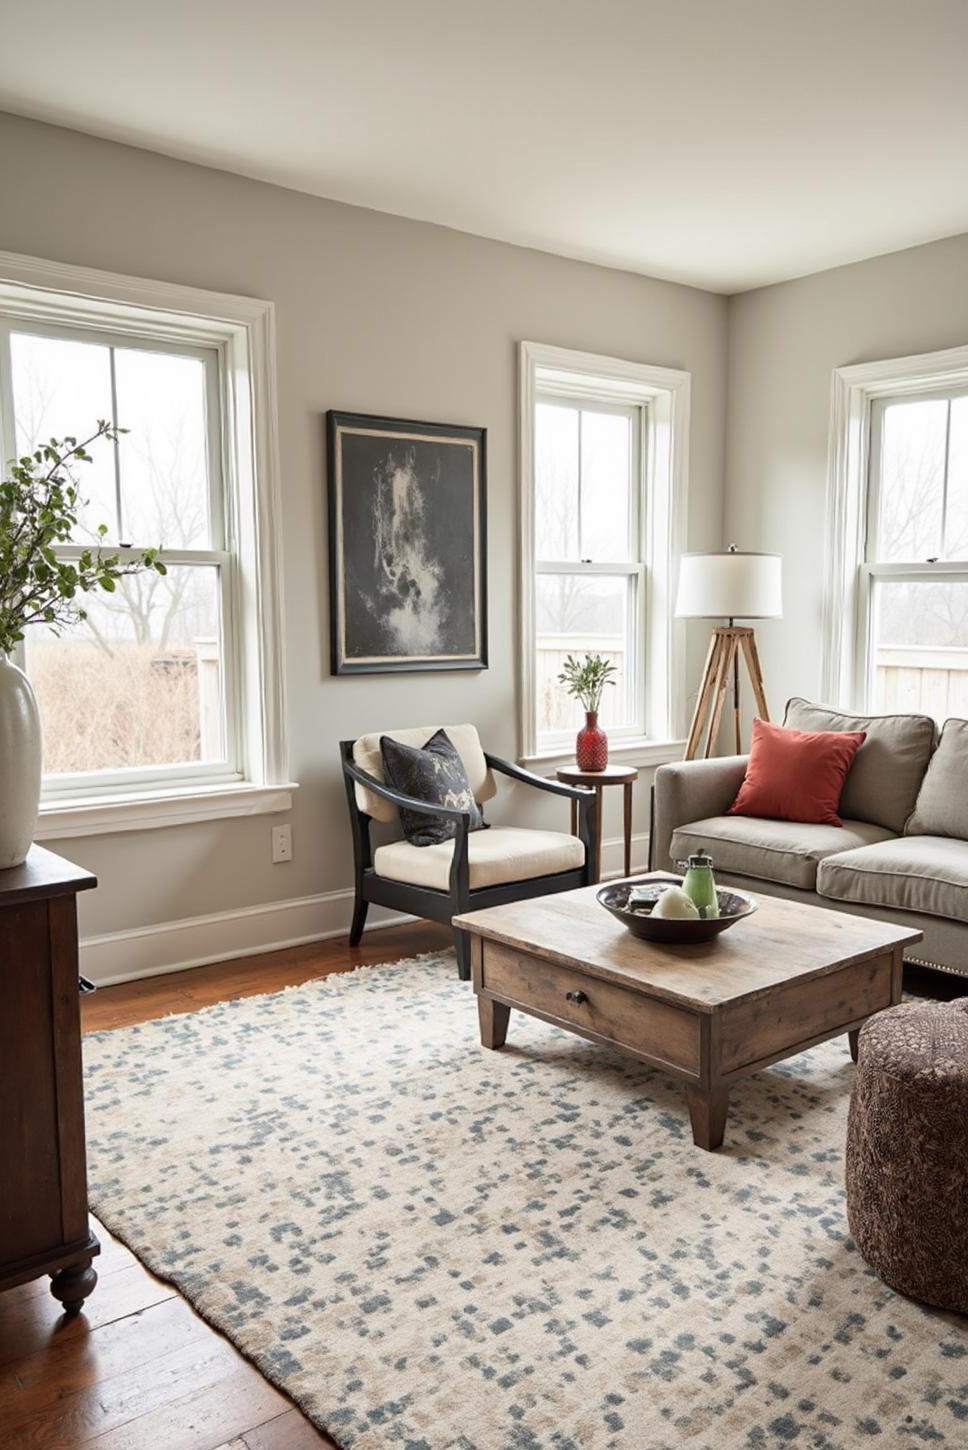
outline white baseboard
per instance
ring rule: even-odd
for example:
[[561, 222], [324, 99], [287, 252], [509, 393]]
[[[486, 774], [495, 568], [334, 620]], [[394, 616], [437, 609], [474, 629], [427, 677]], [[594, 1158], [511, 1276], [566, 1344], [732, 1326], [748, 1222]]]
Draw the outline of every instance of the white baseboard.
[[[80, 942], [80, 971], [100, 987], [339, 936], [348, 932], [353, 902], [353, 890], [340, 890], [286, 901], [270, 903], [84, 938]], [[412, 918], [374, 906], [368, 915], [367, 930], [402, 922]]]
[[[80, 944], [80, 966], [83, 973], [99, 986], [109, 986], [156, 975], [331, 938], [347, 933], [354, 903], [351, 888], [290, 900], [268, 903], [83, 938]], [[621, 875], [624, 863], [621, 839], [603, 841], [603, 877]], [[370, 908], [367, 930], [404, 922], [413, 918], [375, 906]], [[648, 839], [645, 835], [632, 838], [633, 869], [645, 869]]]

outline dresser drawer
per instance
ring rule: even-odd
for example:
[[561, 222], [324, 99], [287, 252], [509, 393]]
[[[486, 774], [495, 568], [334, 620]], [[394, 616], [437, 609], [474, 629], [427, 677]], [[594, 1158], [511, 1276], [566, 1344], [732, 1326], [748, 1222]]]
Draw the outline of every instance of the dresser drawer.
[[698, 1076], [700, 1025], [698, 1016], [639, 992], [604, 981], [489, 940], [483, 940], [481, 976], [482, 990], [515, 1007], [550, 1017], [564, 1025], [593, 1033], [609, 1042]]

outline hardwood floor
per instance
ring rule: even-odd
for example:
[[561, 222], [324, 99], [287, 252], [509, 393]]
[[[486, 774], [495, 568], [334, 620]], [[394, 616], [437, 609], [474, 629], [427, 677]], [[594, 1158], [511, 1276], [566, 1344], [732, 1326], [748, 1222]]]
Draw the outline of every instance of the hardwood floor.
[[[123, 1245], [94, 1224], [103, 1249], [96, 1263], [100, 1281], [78, 1318], [65, 1319], [44, 1277], [0, 1294], [0, 1445], [6, 1450], [69, 1450], [88, 1445], [94, 1450], [306, 1450], [334, 1446], [219, 1333], [205, 1323], [171, 1287], [151, 1275]], [[101, 990], [83, 1000], [84, 1031], [118, 1028], [175, 1012], [190, 1012], [226, 999], [274, 991], [363, 964], [376, 964], [451, 945], [450, 932], [428, 922], [369, 932], [360, 947], [350, 950], [344, 938], [212, 965]]]
[[[172, 1287], [150, 1275], [126, 1248], [96, 1225], [103, 1249], [98, 1262], [99, 1282], [80, 1317], [67, 1321], [49, 1292], [46, 1276], [0, 1295], [0, 1447], [7, 1450], [69, 1450], [88, 1445], [94, 1450], [307, 1450], [333, 1446], [215, 1330], [202, 1321]], [[354, 951], [342, 939], [221, 963], [102, 990], [82, 1001], [85, 1031], [122, 1027], [171, 1013], [188, 1012], [231, 998], [274, 991], [362, 964], [375, 964], [451, 945], [449, 932], [426, 922], [371, 932]], [[906, 974], [905, 985], [920, 996], [963, 996], [965, 980], [928, 972]]]

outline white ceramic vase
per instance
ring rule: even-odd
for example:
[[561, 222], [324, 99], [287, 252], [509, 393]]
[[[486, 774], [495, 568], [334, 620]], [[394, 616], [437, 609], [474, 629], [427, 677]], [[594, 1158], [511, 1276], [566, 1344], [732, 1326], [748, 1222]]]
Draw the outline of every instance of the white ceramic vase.
[[25, 859], [33, 840], [40, 798], [42, 753], [40, 719], [35, 696], [26, 675], [4, 655], [0, 653], [0, 871], [19, 864]]

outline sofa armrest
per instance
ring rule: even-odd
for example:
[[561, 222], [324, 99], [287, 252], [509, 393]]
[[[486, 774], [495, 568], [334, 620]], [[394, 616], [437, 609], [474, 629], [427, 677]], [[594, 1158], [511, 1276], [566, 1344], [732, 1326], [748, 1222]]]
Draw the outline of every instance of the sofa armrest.
[[672, 837], [677, 828], [697, 820], [723, 815], [734, 800], [745, 775], [748, 755], [675, 762], [658, 767], [654, 776], [652, 823], [650, 842], [650, 859], [654, 870], [676, 869], [669, 853]]

